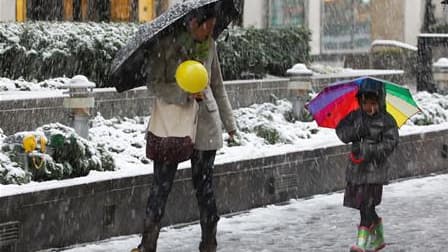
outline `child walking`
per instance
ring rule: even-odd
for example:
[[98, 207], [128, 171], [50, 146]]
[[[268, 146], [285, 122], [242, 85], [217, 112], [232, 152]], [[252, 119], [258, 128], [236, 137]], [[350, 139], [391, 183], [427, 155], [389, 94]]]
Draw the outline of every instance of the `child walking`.
[[371, 79], [366, 79], [360, 86], [357, 96], [360, 108], [352, 112], [339, 123], [336, 129], [337, 136], [345, 143], [351, 143], [350, 161], [346, 171], [346, 186], [343, 206], [353, 208], [360, 210], [360, 224], [359, 224], [356, 243], [349, 250], [353, 252], [378, 251], [385, 247], [383, 227], [383, 222], [376, 212], [375, 207], [381, 203], [383, 187], [383, 185], [388, 183], [388, 171], [389, 165], [388, 158], [398, 144], [399, 137], [397, 123], [390, 114], [386, 111], [385, 92], [383, 84], [381, 82]]

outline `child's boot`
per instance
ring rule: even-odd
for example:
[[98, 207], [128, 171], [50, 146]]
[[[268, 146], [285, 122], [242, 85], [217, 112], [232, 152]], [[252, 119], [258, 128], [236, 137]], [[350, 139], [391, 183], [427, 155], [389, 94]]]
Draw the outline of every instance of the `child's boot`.
[[358, 231], [357, 237], [357, 241], [355, 245], [352, 245], [351, 249], [350, 247], [350, 252], [365, 252], [366, 250], [367, 245], [369, 241], [369, 234], [370, 236], [369, 228], [363, 226], [359, 226]]
[[386, 245], [384, 241], [384, 235], [382, 219], [380, 218], [377, 223], [372, 225], [370, 232], [370, 238], [371, 236], [369, 243], [367, 247], [367, 251], [378, 251], [384, 248]]
[[133, 252], [142, 252], [140, 248], [138, 247], [136, 248], [134, 248], [130, 251]]

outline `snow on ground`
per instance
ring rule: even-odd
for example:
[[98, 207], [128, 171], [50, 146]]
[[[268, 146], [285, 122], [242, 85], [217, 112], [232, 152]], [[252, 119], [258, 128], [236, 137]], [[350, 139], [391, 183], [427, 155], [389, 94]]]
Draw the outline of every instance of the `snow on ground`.
[[[317, 195], [308, 199], [290, 200], [286, 205], [272, 205], [229, 216], [222, 217], [218, 227], [218, 251], [225, 252], [231, 252], [242, 251], [247, 252], [314, 251], [319, 252], [348, 251], [349, 246], [354, 242], [356, 234], [356, 226], [359, 222], [359, 213], [352, 209], [342, 207], [343, 194], [339, 192], [326, 195]], [[383, 203], [378, 207], [378, 214], [384, 219], [386, 243], [390, 243], [384, 251], [429, 252], [435, 252], [446, 251], [446, 234], [448, 230], [448, 215], [446, 211], [448, 207], [448, 174], [401, 181], [384, 187]], [[197, 251], [200, 235], [200, 226], [196, 224], [166, 227], [162, 229], [159, 240], [158, 251], [183, 252]], [[113, 238], [98, 242], [80, 245], [60, 250], [50, 250], [48, 251], [81, 252], [117, 252], [128, 251], [139, 243], [140, 235], [132, 235]]]
[[[239, 131], [238, 146], [229, 146], [225, 139], [223, 148], [217, 152], [216, 164], [231, 162], [241, 160], [258, 158], [292, 152], [342, 145], [333, 129], [320, 128], [314, 122], [303, 122], [289, 120], [292, 104], [281, 100], [276, 104], [269, 103], [254, 105], [247, 108], [241, 108], [234, 111], [238, 125]], [[108, 172], [91, 171], [88, 176], [59, 181], [33, 182], [23, 185], [0, 185], [0, 197], [59, 187], [88, 183], [94, 181], [106, 180], [152, 173], [152, 163], [145, 158], [144, 136], [149, 118], [147, 117], [105, 119], [99, 115], [93, 119], [89, 138], [95, 144], [104, 145], [112, 154], [118, 167], [118, 171]], [[410, 121], [400, 129], [400, 135], [417, 134], [432, 131], [437, 131], [448, 129], [448, 96], [421, 92], [414, 95], [416, 101], [423, 112], [414, 116]], [[179, 169], [189, 167], [189, 161], [180, 164]], [[7, 157], [1, 156], [0, 162], [4, 163]], [[416, 124], [422, 124], [427, 126], [416, 126]], [[0, 144], [2, 141], [2, 134], [0, 134]], [[226, 133], [223, 138], [227, 138]]]

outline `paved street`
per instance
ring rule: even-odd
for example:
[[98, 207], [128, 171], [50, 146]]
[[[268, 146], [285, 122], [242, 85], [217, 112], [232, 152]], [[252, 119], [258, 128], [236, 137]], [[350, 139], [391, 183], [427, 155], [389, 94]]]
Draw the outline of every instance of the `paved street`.
[[[225, 252], [252, 251], [348, 251], [349, 246], [355, 239], [356, 226], [360, 218], [356, 211], [342, 207], [342, 192], [328, 195], [321, 195], [305, 200], [292, 200], [288, 204], [255, 209], [248, 212], [232, 216], [223, 217], [220, 223], [218, 235], [219, 251]], [[386, 240], [389, 244], [384, 251], [447, 251], [448, 215], [448, 174], [408, 180], [391, 184], [385, 188], [382, 205], [378, 209], [378, 214], [384, 218]], [[164, 228], [159, 238], [159, 251], [197, 251], [200, 233], [198, 224], [175, 228]], [[135, 236], [119, 237], [94, 244], [79, 245], [70, 249], [61, 250], [67, 252], [128, 251], [133, 245], [138, 243], [140, 237]]]

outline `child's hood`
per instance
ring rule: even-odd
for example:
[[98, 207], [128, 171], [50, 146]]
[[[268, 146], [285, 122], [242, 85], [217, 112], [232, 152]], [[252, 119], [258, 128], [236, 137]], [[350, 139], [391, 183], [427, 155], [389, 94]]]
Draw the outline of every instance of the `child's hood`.
[[379, 98], [379, 105], [380, 111], [385, 112], [386, 110], [385, 91], [384, 84], [382, 81], [371, 78], [364, 78], [361, 83], [359, 90], [357, 94], [358, 98], [363, 94], [368, 93], [375, 93]]

